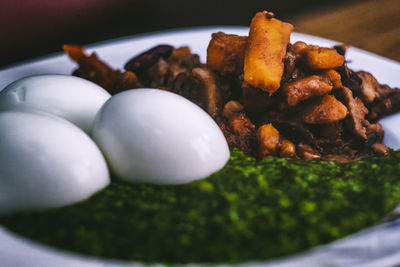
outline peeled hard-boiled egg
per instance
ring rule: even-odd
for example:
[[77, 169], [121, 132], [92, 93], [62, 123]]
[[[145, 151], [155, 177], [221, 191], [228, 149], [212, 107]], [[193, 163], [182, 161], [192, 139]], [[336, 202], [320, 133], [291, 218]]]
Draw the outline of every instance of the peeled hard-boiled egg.
[[229, 158], [230, 153], [226, 140], [217, 124], [206, 112], [188, 100], [176, 94], [156, 89], [134, 89], [116, 94], [106, 102], [99, 112], [95, 120], [92, 134], [93, 138], [102, 150], [113, 172], [121, 179], [132, 182], [144, 182], [162, 184], [176, 184], [187, 183], [197, 179], [204, 178], [223, 167]]
[[92, 128], [93, 121], [98, 111], [105, 102], [112, 96], [101, 87], [87, 80], [72, 76], [53, 74], [47, 75], [39, 75], [22, 78], [10, 84], [0, 92], [0, 109], [5, 110], [9, 110], [17, 108], [22, 109], [32, 109], [50, 113], [54, 115], [59, 116], [75, 124], [89, 134]]
[[35, 210], [62, 206], [86, 199], [94, 193], [109, 184], [110, 180], [106, 162], [101, 152], [94, 142], [80, 129], [68, 121], [52, 115], [28, 113], [17, 111], [0, 112], [0, 214], [10, 213], [20, 211]]

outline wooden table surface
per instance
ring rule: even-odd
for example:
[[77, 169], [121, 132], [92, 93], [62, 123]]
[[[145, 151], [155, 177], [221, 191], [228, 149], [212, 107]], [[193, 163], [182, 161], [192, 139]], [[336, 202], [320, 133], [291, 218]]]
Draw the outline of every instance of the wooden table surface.
[[384, 56], [395, 60], [400, 61], [400, 0], [363, 0], [359, 1], [350, 1], [311, 10], [288, 18], [295, 27], [295, 31], [314, 35], [338, 41]]

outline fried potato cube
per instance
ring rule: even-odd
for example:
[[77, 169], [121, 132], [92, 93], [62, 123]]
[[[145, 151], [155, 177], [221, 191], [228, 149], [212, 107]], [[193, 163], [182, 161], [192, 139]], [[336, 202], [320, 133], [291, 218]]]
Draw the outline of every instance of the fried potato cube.
[[268, 124], [262, 125], [257, 131], [257, 137], [259, 141], [259, 152], [261, 157], [264, 157], [272, 155], [276, 155], [278, 149], [280, 144], [280, 135], [277, 129], [270, 123]]
[[324, 81], [319, 75], [313, 75], [308, 77], [295, 81], [285, 85], [282, 89], [286, 96], [287, 102], [289, 106], [296, 106], [299, 102], [313, 97], [320, 96], [324, 95], [332, 90], [332, 86]]
[[325, 71], [320, 75], [323, 81], [329, 84], [333, 87], [333, 89], [337, 88], [342, 87], [341, 77], [339, 73], [332, 69]]
[[262, 12], [258, 12], [252, 20], [250, 27], [248, 43], [246, 49], [244, 61], [244, 80], [251, 85], [271, 94], [277, 90], [280, 86], [281, 79], [284, 71], [284, 65], [283, 60], [285, 56], [287, 46], [290, 40], [290, 35], [293, 30], [293, 25], [289, 24], [268, 16], [268, 12], [264, 11]]
[[212, 33], [212, 38], [208, 46], [207, 51], [207, 66], [214, 70], [218, 71], [222, 74], [238, 74], [243, 72], [244, 56], [248, 38], [245, 36], [241, 36], [229, 34], [222, 33], [224, 32]]
[[301, 118], [304, 123], [313, 124], [330, 123], [344, 119], [347, 115], [348, 111], [345, 105], [339, 101], [333, 96], [329, 95], [325, 95], [316, 101], [305, 106], [301, 113]]
[[329, 48], [314, 46], [310, 46], [305, 53], [305, 61], [308, 66], [312, 69], [317, 70], [323, 70], [332, 69], [343, 65], [345, 60], [344, 56], [340, 55], [334, 48]]

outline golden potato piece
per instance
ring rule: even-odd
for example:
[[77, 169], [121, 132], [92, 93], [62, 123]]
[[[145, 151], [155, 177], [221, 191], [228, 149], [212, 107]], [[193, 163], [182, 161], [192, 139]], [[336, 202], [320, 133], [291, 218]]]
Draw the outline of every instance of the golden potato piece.
[[325, 95], [316, 101], [305, 106], [301, 113], [302, 113], [301, 117], [303, 122], [311, 124], [330, 123], [344, 119], [347, 115], [348, 111], [345, 105], [339, 101], [333, 96], [329, 95]]
[[339, 73], [332, 69], [325, 71], [320, 75], [323, 81], [329, 84], [333, 87], [333, 89], [337, 88], [342, 87], [341, 77]]
[[280, 136], [278, 130], [271, 124], [265, 124], [260, 127], [257, 131], [257, 137], [259, 141], [259, 152], [261, 157], [267, 157], [265, 156], [275, 155], [280, 144]]
[[315, 46], [311, 46], [307, 50], [305, 54], [305, 61], [308, 66], [313, 69], [318, 70], [323, 70], [335, 68], [343, 65], [345, 59], [344, 56], [340, 55], [335, 49]]
[[248, 38], [245, 36], [240, 36], [236, 35], [226, 34], [222, 32], [212, 33], [212, 38], [208, 46], [207, 51], [207, 66], [223, 74], [227, 74], [234, 73], [238, 74], [243, 72], [244, 56]]
[[285, 85], [282, 89], [286, 96], [287, 102], [289, 106], [296, 106], [299, 102], [313, 97], [320, 96], [324, 95], [332, 90], [332, 86], [324, 81], [319, 75], [313, 75], [308, 77], [295, 81]]
[[291, 50], [297, 54], [301, 56], [306, 65], [312, 69], [317, 70], [326, 70], [335, 68], [341, 66], [345, 62], [345, 57], [339, 54], [336, 49], [332, 48], [321, 47], [313, 45], [309, 45], [301, 41], [298, 41], [292, 45]]
[[293, 25], [281, 21], [270, 17], [268, 12], [264, 11], [262, 12], [258, 12], [252, 20], [249, 33], [249, 37], [244, 60], [244, 80], [251, 85], [271, 94], [279, 88], [284, 69], [284, 65], [283, 60], [285, 56], [287, 46], [290, 40], [290, 35], [293, 30]]

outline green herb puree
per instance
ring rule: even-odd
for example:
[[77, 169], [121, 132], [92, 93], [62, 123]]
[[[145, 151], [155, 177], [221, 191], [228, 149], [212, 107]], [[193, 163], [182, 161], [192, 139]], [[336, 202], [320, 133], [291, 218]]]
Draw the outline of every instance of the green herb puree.
[[387, 156], [368, 159], [347, 164], [268, 157], [260, 161], [244, 156], [241, 152], [234, 150], [228, 163], [223, 169], [206, 179], [179, 186], [162, 186], [143, 184], [128, 184], [113, 180], [111, 185], [88, 200], [68, 207], [40, 212], [22, 213], [0, 219], [0, 223], [9, 229], [24, 236], [56, 247], [96, 256], [144, 262], [180, 263], [207, 262], [229, 263], [260, 260], [283, 256], [340, 238], [366, 227], [379, 223], [382, 217], [400, 202], [400, 150]]

